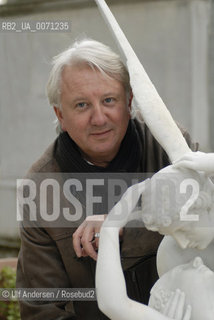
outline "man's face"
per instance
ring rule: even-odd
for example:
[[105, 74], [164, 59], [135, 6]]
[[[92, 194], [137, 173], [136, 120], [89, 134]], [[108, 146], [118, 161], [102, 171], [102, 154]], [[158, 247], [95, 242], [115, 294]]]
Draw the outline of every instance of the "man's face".
[[94, 70], [85, 64], [81, 64], [77, 66], [66, 66], [62, 74], [61, 97], [61, 109], [55, 108], [56, 114], [60, 122], [63, 131], [67, 131], [69, 135], [79, 147], [86, 159], [97, 165], [104, 166], [115, 157], [126, 132], [130, 116], [125, 89], [121, 83], [113, 78], [107, 77], [97, 70]]

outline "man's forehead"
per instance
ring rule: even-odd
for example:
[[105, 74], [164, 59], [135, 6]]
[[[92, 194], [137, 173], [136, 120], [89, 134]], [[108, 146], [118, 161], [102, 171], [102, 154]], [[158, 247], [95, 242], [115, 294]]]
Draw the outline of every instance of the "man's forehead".
[[88, 88], [88, 89], [95, 84], [96, 84], [95, 88], [107, 87], [106, 88], [107, 92], [108, 91], [116, 91], [120, 90], [122, 86], [123, 87], [122, 83], [114, 78], [111, 77], [97, 69], [90, 66], [85, 63], [79, 63], [81, 64], [67, 65], [66, 65], [62, 72], [61, 83], [62, 89], [65, 88], [69, 89], [73, 88], [78, 87], [78, 90]]
[[80, 72], [84, 72], [89, 70], [89, 71], [93, 70], [92, 67], [91, 67], [85, 62], [78, 62], [80, 63], [76, 63], [69, 65], [69, 64], [64, 66], [62, 73], [62, 77], [63, 81], [66, 77], [72, 76], [72, 74]]
[[82, 87], [84, 82], [87, 82], [88, 75], [90, 75], [90, 73], [88, 72], [92, 71], [92, 68], [86, 64], [77, 64], [73, 65], [66, 65], [63, 70], [62, 72], [61, 79], [61, 86], [62, 90], [67, 89], [67, 90], [74, 89], [78, 86], [79, 90]]

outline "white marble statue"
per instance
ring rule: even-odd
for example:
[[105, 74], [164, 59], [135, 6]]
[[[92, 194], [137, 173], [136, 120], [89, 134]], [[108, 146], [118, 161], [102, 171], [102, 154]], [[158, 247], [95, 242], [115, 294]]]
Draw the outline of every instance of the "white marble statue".
[[[104, 0], [95, 0], [102, 14], [117, 42], [122, 53], [125, 57], [130, 77], [130, 81], [134, 97], [137, 104], [137, 110], [154, 136], [167, 153], [174, 166], [170, 166], [155, 174], [151, 179], [129, 188], [122, 198], [108, 215], [101, 229], [96, 275], [97, 298], [100, 309], [111, 319], [120, 320], [174, 319], [185, 320], [209, 320], [213, 317], [214, 293], [214, 264], [213, 260], [214, 218], [214, 187], [208, 176], [213, 171], [214, 154], [192, 153], [186, 142], [130, 45]], [[120, 262], [119, 243], [119, 230], [126, 224], [129, 219], [142, 219], [148, 229], [155, 230], [166, 236], [161, 244], [158, 253], [158, 270], [161, 278], [153, 288], [149, 307], [132, 300], [127, 297], [125, 282]], [[131, 213], [142, 193], [142, 210]], [[156, 296], [163, 304], [162, 308], [157, 309]], [[191, 308], [188, 304], [192, 305], [192, 318], [191, 315]], [[200, 257], [203, 259], [208, 268], [203, 263]], [[185, 291], [186, 299], [184, 295], [181, 291]], [[182, 290], [177, 292], [176, 288]]]
[[[188, 214], [191, 214], [191, 211], [199, 215], [199, 219], [198, 223], [190, 222], [183, 223], [183, 227], [182, 227], [176, 231], [176, 221], [174, 224], [174, 230], [172, 227], [169, 233], [165, 229], [166, 238], [165, 236], [159, 247], [157, 257], [157, 264], [159, 277], [171, 269], [180, 264], [186, 263], [195, 257], [200, 256], [208, 267], [214, 271], [214, 198], [213, 185], [210, 179], [206, 179], [205, 177], [214, 174], [214, 153], [191, 152], [183, 156], [182, 158], [175, 162], [174, 167], [179, 168], [191, 168], [200, 172], [204, 177], [204, 181], [206, 181], [206, 185], [205, 190], [199, 192], [198, 198], [189, 210]], [[178, 221], [177, 226], [182, 223]], [[169, 236], [173, 234], [173, 238]]]
[[166, 273], [156, 282], [151, 291], [151, 294], [149, 302], [149, 306], [162, 313], [166, 310], [168, 305], [170, 305], [170, 299], [172, 299], [173, 293], [178, 288], [184, 292], [186, 297], [186, 304], [191, 304], [192, 310], [191, 319], [196, 320], [212, 320], [214, 315], [214, 272], [204, 265], [203, 261], [200, 257], [196, 257], [190, 262], [186, 264], [177, 266], [172, 269]]
[[158, 232], [165, 235], [171, 235], [183, 249], [189, 248], [204, 249], [211, 243], [214, 237], [214, 185], [211, 180], [207, 177], [206, 173], [184, 168], [176, 168], [172, 166], [168, 166], [157, 173], [150, 179], [147, 180], [145, 190], [142, 196], [142, 218], [147, 229]]
[[199, 171], [205, 172], [208, 175], [213, 175], [214, 173], [214, 153], [206, 153], [198, 151], [196, 152], [190, 152], [184, 155], [173, 163], [174, 167], [187, 168], [194, 170]]
[[146, 184], [143, 182], [136, 185], [131, 186], [125, 193], [120, 201], [113, 208], [108, 215], [102, 226], [100, 235], [99, 248], [96, 272], [96, 278], [97, 298], [99, 307], [110, 319], [115, 320], [167, 320], [171, 319], [188, 320], [191, 316], [191, 307], [185, 305], [185, 295], [180, 291], [173, 292], [170, 300], [165, 309], [161, 310], [162, 314], [153, 308], [137, 302], [128, 298], [126, 290], [126, 285], [120, 261], [119, 242], [119, 233], [121, 228], [130, 220], [134, 217], [138, 217], [138, 214], [132, 216], [132, 212], [138, 202], [140, 195], [144, 192]]
[[[212, 320], [214, 301], [214, 272], [213, 253], [214, 225], [214, 207], [213, 203], [214, 189], [212, 182], [208, 179], [204, 173], [186, 169], [181, 169], [170, 166], [161, 170], [151, 178], [129, 188], [121, 199], [108, 215], [101, 229], [96, 275], [97, 298], [100, 309], [112, 320], [137, 319], [190, 319], [190, 304], [192, 308], [192, 320]], [[131, 300], [127, 297], [125, 282], [120, 262], [119, 243], [119, 230], [131, 219], [142, 219], [148, 229], [158, 231], [163, 234], [167, 234], [160, 246], [158, 253], [158, 271], [161, 278], [153, 288], [149, 307]], [[188, 207], [188, 215], [197, 215], [198, 219], [194, 221], [180, 221], [180, 211], [188, 202], [187, 198], [192, 196], [192, 190], [185, 196], [181, 193], [179, 187], [184, 181], [188, 182], [191, 189], [194, 184], [200, 187], [196, 191], [197, 197], [193, 197], [193, 201]], [[142, 211], [132, 211], [142, 194]], [[177, 200], [172, 207], [168, 201], [170, 197]], [[203, 265], [201, 258], [194, 259], [198, 256], [202, 256], [209, 268]], [[159, 309], [158, 304], [153, 301], [162, 301], [164, 295], [164, 302]], [[154, 313], [154, 309], [162, 313], [162, 315]], [[203, 291], [203, 300], [199, 293]], [[154, 203], [155, 197], [159, 203]], [[181, 292], [185, 292], [186, 300], [184, 296]], [[172, 191], [171, 196], [168, 190]], [[157, 214], [157, 207], [160, 209]], [[144, 200], [146, 203], [144, 208]], [[172, 237], [178, 242], [176, 243]]]
[[139, 60], [113, 15], [104, 0], [95, 0], [95, 1], [109, 28], [116, 41], [121, 53], [125, 58], [130, 77], [130, 82], [132, 89], [134, 98], [136, 102], [136, 107], [137, 111], [144, 120], [147, 125], [154, 136], [167, 153], [172, 162], [174, 161], [190, 151], [190, 150], [184, 138], [165, 105], [147, 74], [143, 66]]

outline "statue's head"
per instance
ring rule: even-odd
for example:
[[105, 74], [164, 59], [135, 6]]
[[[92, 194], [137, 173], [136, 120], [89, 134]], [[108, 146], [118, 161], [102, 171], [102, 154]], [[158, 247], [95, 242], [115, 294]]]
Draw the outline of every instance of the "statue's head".
[[214, 272], [204, 265], [203, 261], [200, 257], [196, 257], [190, 263], [178, 266], [172, 269], [163, 275], [155, 284], [151, 290], [151, 294], [149, 302], [149, 306], [153, 308], [162, 313], [168, 302], [173, 293], [178, 289], [185, 293], [185, 301], [186, 307], [189, 303], [192, 308], [192, 315], [191, 319], [197, 320], [202, 319], [206, 320], [213, 319], [214, 310], [214, 306], [213, 302], [214, 298]]
[[213, 184], [205, 174], [188, 169], [180, 169], [169, 166], [156, 173], [150, 180], [146, 180], [146, 189], [142, 196], [142, 218], [147, 229], [157, 231], [162, 234], [173, 236], [178, 243], [183, 248], [191, 247], [202, 249], [207, 247], [214, 237], [214, 204], [213, 206], [214, 194]]

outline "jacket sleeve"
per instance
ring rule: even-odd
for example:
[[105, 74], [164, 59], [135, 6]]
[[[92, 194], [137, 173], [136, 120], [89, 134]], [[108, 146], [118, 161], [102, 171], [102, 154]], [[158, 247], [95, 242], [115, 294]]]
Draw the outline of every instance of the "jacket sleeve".
[[[21, 230], [21, 238], [22, 244], [19, 256], [17, 268], [17, 288], [64, 288], [71, 287], [70, 282], [64, 267], [61, 257], [54, 240], [48, 235], [44, 229], [36, 228], [24, 228], [22, 225]], [[76, 319], [73, 307], [72, 302], [32, 301], [20, 301], [20, 311], [22, 320], [34, 320], [47, 319], [49, 320], [54, 319], [58, 320], [71, 319]]]

